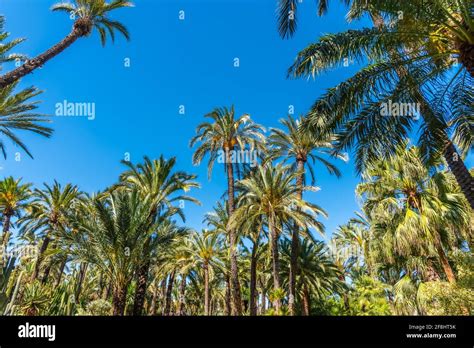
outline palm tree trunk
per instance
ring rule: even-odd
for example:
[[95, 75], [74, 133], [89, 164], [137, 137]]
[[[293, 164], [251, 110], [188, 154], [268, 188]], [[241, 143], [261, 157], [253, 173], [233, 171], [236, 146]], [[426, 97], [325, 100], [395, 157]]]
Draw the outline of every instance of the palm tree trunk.
[[456, 45], [458, 50], [459, 50], [459, 60], [469, 73], [470, 73], [471, 77], [474, 77], [474, 45], [467, 42], [463, 42]]
[[[447, 162], [449, 167], [462, 191], [469, 203], [472, 209], [474, 209], [474, 179], [470, 174], [464, 162], [457, 152], [456, 148], [445, 132], [442, 135], [445, 146], [443, 153], [443, 156]], [[430, 107], [420, 90], [414, 90], [414, 97], [420, 104], [420, 109], [422, 117], [426, 120], [427, 115], [431, 114], [432, 112]], [[381, 28], [385, 25], [382, 16], [375, 12], [371, 14], [373, 22], [376, 28]], [[396, 71], [399, 77], [404, 77], [408, 75], [408, 71], [404, 67], [400, 66]], [[398, 52], [394, 51], [388, 52], [391, 56], [396, 58]], [[472, 56], [469, 61], [473, 61]]]
[[230, 316], [231, 314], [231, 289], [230, 278], [229, 273], [226, 272], [225, 277], [226, 286], [225, 299], [225, 314], [226, 316]]
[[444, 250], [443, 249], [442, 245], [438, 242], [436, 242], [436, 247], [442, 267], [449, 282], [451, 283], [455, 283], [456, 279], [453, 271], [449, 263], [448, 259]]
[[82, 262], [80, 266], [76, 288], [75, 297], [78, 302], [82, 289], [82, 286], [85, 278], [88, 266], [88, 263], [84, 262]]
[[[289, 309], [290, 315], [295, 315], [296, 286], [296, 276], [298, 272], [299, 241], [299, 227], [296, 223], [293, 230], [292, 238], [291, 251], [290, 265], [289, 280]], [[301, 200], [303, 196], [303, 189], [304, 171], [305, 161], [301, 158], [297, 158], [297, 170], [300, 174], [297, 179], [296, 183], [298, 190], [298, 198]]]
[[[275, 227], [274, 222], [271, 217], [269, 220], [269, 228], [271, 236], [272, 263], [273, 279], [273, 286], [275, 291], [280, 290], [280, 266], [279, 261], [278, 240], [278, 236]], [[280, 312], [281, 304], [281, 299], [275, 293], [273, 306], [278, 314]]]
[[141, 265], [137, 272], [137, 281], [134, 300], [133, 313], [134, 316], [138, 316], [142, 315], [144, 302], [147, 288], [147, 284], [148, 276], [150, 265], [150, 260]]
[[204, 274], [204, 285], [205, 289], [204, 304], [204, 315], [208, 316], [209, 314], [210, 316], [210, 300], [209, 281], [209, 270], [208, 263], [204, 262], [203, 268]]
[[260, 311], [260, 315], [265, 315], [266, 311], [266, 291], [264, 286], [263, 281], [260, 282], [261, 292], [261, 296]]
[[39, 275], [41, 264], [43, 260], [45, 251], [46, 251], [51, 240], [48, 234], [46, 234], [44, 238], [38, 254], [33, 273], [31, 277], [31, 282], [35, 281]]
[[256, 243], [255, 243], [252, 249], [251, 261], [250, 270], [250, 315], [252, 316], [256, 316], [257, 314], [257, 295], [258, 297], [257, 288], [257, 248], [258, 248]]
[[156, 315], [157, 311], [157, 304], [159, 288], [155, 282], [155, 285], [153, 291], [152, 299], [149, 314], [152, 315]]
[[180, 290], [179, 293], [179, 308], [178, 315], [180, 316], [184, 316], [185, 314], [185, 299], [186, 281], [186, 277], [183, 273], [181, 276]]
[[[238, 276], [237, 253], [237, 240], [234, 228], [230, 228], [229, 231], [230, 253], [231, 283], [232, 305], [232, 315], [242, 315], [242, 305], [240, 285]], [[230, 218], [234, 210], [234, 184], [233, 165], [231, 159], [230, 148], [225, 148], [228, 188], [228, 214]]]
[[28, 60], [21, 66], [7, 73], [0, 77], [0, 90], [14, 83], [23, 77], [32, 72], [36, 69], [44, 65], [48, 61], [62, 52], [71, 45], [79, 38], [88, 34], [86, 19], [78, 19], [74, 24], [72, 31], [62, 40], [58, 43], [43, 53], [32, 59]]
[[62, 276], [64, 272], [66, 264], [67, 264], [68, 258], [67, 254], [66, 254], [62, 261], [60, 266], [59, 271], [58, 277], [55, 284], [55, 288], [57, 288], [60, 284], [61, 282]]
[[176, 271], [173, 270], [170, 275], [169, 278], [167, 286], [166, 295], [165, 305], [164, 314], [166, 316], [170, 315], [171, 306], [172, 298], [172, 290], [173, 288], [175, 275]]
[[123, 316], [124, 314], [126, 304], [127, 290], [128, 284], [123, 284], [125, 285], [117, 285], [117, 286], [114, 290], [113, 298], [112, 302], [113, 310], [113, 315], [116, 316]]
[[8, 244], [9, 239], [10, 235], [10, 231], [11, 219], [12, 213], [11, 213], [7, 211], [5, 213], [4, 211], [3, 228], [3, 232], [1, 240], [1, 244], [4, 248], [4, 251], [6, 251], [6, 247]]
[[455, 177], [457, 182], [470, 205], [472, 210], [474, 208], [474, 179], [471, 175], [464, 162], [461, 158], [456, 149], [453, 143], [447, 138], [446, 145], [443, 155], [446, 160], [451, 171]]
[[310, 310], [311, 306], [310, 301], [310, 296], [309, 291], [306, 284], [304, 284], [303, 289], [303, 313], [305, 316], [309, 316], [310, 314]]

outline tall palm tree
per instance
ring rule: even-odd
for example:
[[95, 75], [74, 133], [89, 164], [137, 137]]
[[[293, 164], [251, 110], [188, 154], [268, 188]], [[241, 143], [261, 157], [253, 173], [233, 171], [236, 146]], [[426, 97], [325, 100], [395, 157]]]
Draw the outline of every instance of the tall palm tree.
[[[31, 157], [33, 157], [27, 146], [14, 131], [26, 131], [41, 135], [41, 136], [50, 137], [52, 133], [52, 129], [40, 124], [44, 122], [50, 121], [42, 115], [35, 112], [39, 102], [29, 100], [42, 93], [37, 88], [33, 87], [28, 88], [16, 93], [13, 92], [17, 84], [17, 82], [4, 88], [0, 88], [0, 133], [22, 149]], [[6, 159], [6, 150], [4, 141], [0, 139], [0, 149]]]
[[[261, 126], [251, 121], [250, 116], [246, 114], [236, 118], [234, 106], [230, 108], [217, 108], [205, 116], [212, 121], [199, 124], [196, 130], [197, 134], [191, 141], [190, 146], [200, 143], [193, 155], [193, 162], [196, 166], [201, 163], [205, 156], [209, 155], [208, 166], [208, 174], [210, 178], [215, 161], [223, 162], [227, 177], [228, 215], [232, 216], [235, 208], [234, 199], [234, 167], [238, 165], [235, 160], [235, 151], [250, 151], [249, 153], [263, 149], [264, 137], [262, 133], [265, 130]], [[235, 229], [230, 227], [228, 231], [230, 244], [231, 281], [232, 297], [232, 315], [241, 315], [242, 313], [240, 284], [238, 278], [237, 253], [237, 243]]]
[[84, 204], [81, 208], [81, 213], [71, 216], [71, 223], [74, 233], [70, 233], [62, 238], [69, 238], [72, 246], [71, 255], [79, 260], [88, 262], [96, 267], [102, 272], [107, 274], [112, 283], [113, 295], [113, 315], [124, 315], [128, 287], [132, 280], [136, 267], [141, 261], [144, 246], [152, 232], [156, 230], [156, 224], [150, 216], [150, 207], [152, 203], [148, 198], [144, 199], [137, 190], [127, 191], [118, 190], [96, 198], [88, 204]]
[[11, 176], [0, 181], [0, 208], [3, 214], [3, 231], [2, 236], [0, 239], [1, 245], [5, 248], [8, 244], [10, 236], [11, 218], [14, 216], [20, 217], [21, 212], [27, 207], [31, 194], [31, 184], [27, 183], [25, 184], [21, 183], [22, 179], [20, 178], [16, 180]]
[[[317, 205], [301, 200], [298, 194], [299, 188], [295, 182], [299, 173], [291, 171], [289, 167], [280, 164], [276, 166], [268, 163], [261, 166], [250, 176], [238, 182], [238, 188], [241, 193], [238, 207], [235, 212], [230, 218], [230, 225], [234, 227], [249, 221], [262, 221], [268, 226], [269, 238], [271, 246], [273, 282], [275, 292], [281, 291], [279, 254], [278, 247], [278, 240], [284, 226], [293, 223], [305, 230], [311, 227], [322, 233], [325, 227], [315, 218], [319, 215], [327, 216], [325, 212]], [[274, 306], [277, 313], [281, 311], [281, 301], [278, 297], [274, 299]], [[307, 185], [304, 190], [311, 189]]]
[[[300, 292], [303, 306], [303, 314], [307, 316], [311, 314], [311, 299], [315, 297], [319, 299], [323, 299], [329, 294], [333, 295], [342, 293], [347, 289], [343, 280], [341, 280], [341, 273], [337, 266], [331, 259], [327, 248], [323, 242], [313, 242], [305, 237], [301, 245], [301, 253], [298, 254], [298, 266], [300, 270], [297, 276], [298, 290]], [[283, 275], [288, 277], [290, 272], [289, 263], [291, 259], [291, 244], [288, 240], [284, 240], [282, 247], [283, 270]]]
[[416, 254], [424, 256], [436, 255], [449, 282], [456, 282], [455, 274], [450, 264], [446, 253], [446, 249], [452, 248], [453, 241], [462, 231], [470, 228], [471, 218], [471, 212], [465, 199], [460, 193], [455, 191], [447, 178], [446, 173], [431, 170], [422, 163], [419, 149], [415, 147], [408, 148], [400, 147], [394, 156], [381, 160], [369, 166], [363, 175], [365, 181], [358, 185], [356, 191], [364, 200], [364, 210], [372, 217], [376, 217], [380, 226], [385, 221], [384, 232], [393, 234], [392, 243], [389, 247], [402, 256]]
[[44, 189], [35, 189], [33, 192], [33, 197], [25, 215], [19, 221], [21, 234], [29, 234], [40, 233], [43, 237], [42, 241], [35, 264], [34, 270], [31, 277], [32, 282], [38, 277], [46, 251], [51, 241], [60, 230], [65, 228], [68, 223], [68, 218], [76, 204], [82, 199], [82, 195], [77, 186], [70, 184], [63, 186], [56, 181], [52, 186], [44, 183]]
[[[345, 149], [355, 145], [357, 154], [356, 163], [359, 170], [363, 170], [364, 165], [386, 153], [392, 153], [414, 129], [420, 129], [418, 143], [427, 162], [435, 161], [437, 156], [443, 155], [470, 204], [474, 209], [474, 182], [461, 157], [472, 149], [472, 121], [474, 96], [471, 88], [474, 71], [472, 64], [472, 51], [474, 36], [474, 25], [470, 17], [471, 7], [469, 0], [450, 0], [426, 3], [421, 0], [406, 2], [391, 0], [366, 2], [353, 0], [348, 16], [352, 19], [357, 18], [368, 12], [374, 22], [375, 27], [322, 36], [319, 41], [300, 52], [289, 73], [294, 77], [313, 76], [342, 63], [344, 59], [353, 59], [362, 64], [368, 59], [371, 63], [348, 80], [329, 90], [317, 100], [308, 116], [308, 127], [324, 125], [339, 132], [338, 149]], [[419, 106], [423, 123], [418, 128], [413, 117], [386, 117], [380, 114], [383, 106], [393, 102]], [[400, 13], [411, 14], [399, 19]], [[389, 21], [391, 25], [384, 25], [384, 18]], [[457, 61], [461, 62], [461, 66], [457, 67]]]
[[[228, 201], [219, 202], [212, 212], [206, 214], [203, 222], [208, 226], [213, 233], [218, 234], [225, 236], [225, 240], [223, 243], [225, 248], [229, 250], [229, 236], [227, 232], [228, 230], [229, 215], [228, 214]], [[226, 284], [225, 305], [225, 315], [230, 315], [232, 311], [231, 308], [231, 298], [230, 269], [230, 265], [226, 262], [230, 261], [228, 257], [224, 261], [228, 267], [227, 266], [227, 270], [224, 270], [225, 275], [224, 275]]]
[[48, 61], [62, 52], [80, 38], [89, 36], [95, 28], [99, 33], [102, 45], [105, 45], [108, 33], [113, 42], [115, 38], [115, 32], [119, 32], [129, 41], [129, 33], [126, 27], [118, 21], [109, 18], [109, 13], [117, 9], [134, 6], [131, 2], [124, 0], [114, 0], [108, 3], [104, 0], [76, 0], [72, 3], [68, 2], [59, 3], [52, 6], [52, 11], [56, 11], [65, 12], [76, 18], [73, 25], [72, 30], [64, 39], [46, 51], [34, 58], [26, 60], [26, 62], [19, 67], [1, 76], [0, 77], [0, 89], [7, 87], [38, 68], [42, 66]]
[[[268, 142], [271, 147], [272, 158], [281, 158], [285, 162], [291, 162], [293, 169], [299, 173], [296, 182], [299, 189], [298, 194], [300, 199], [303, 199], [303, 189], [306, 177], [306, 168], [308, 170], [313, 184], [315, 180], [315, 175], [313, 167], [317, 162], [321, 163], [327, 169], [329, 173], [340, 177], [340, 171], [330, 162], [324, 157], [333, 156], [345, 161], [347, 160], [346, 156], [342, 154], [334, 154], [333, 149], [334, 136], [325, 132], [310, 132], [302, 127], [303, 118], [295, 119], [290, 116], [286, 119], [280, 120], [280, 123], [285, 126], [286, 130], [272, 128]], [[289, 310], [291, 315], [295, 315], [295, 309], [294, 304], [297, 267], [298, 250], [299, 246], [299, 229], [296, 225], [292, 234], [292, 254], [289, 281]], [[308, 163], [309, 159], [312, 163]]]
[[204, 315], [211, 315], [210, 304], [211, 299], [210, 296], [210, 276], [211, 268], [220, 261], [217, 258], [220, 252], [222, 239], [220, 239], [218, 234], [212, 233], [205, 231], [201, 233], [196, 232], [190, 235], [186, 244], [185, 247], [186, 252], [190, 255], [193, 261], [193, 266], [196, 267], [201, 268], [203, 272], [204, 282]]
[[[181, 194], [191, 189], [201, 187], [195, 180], [196, 176], [180, 171], [175, 170], [176, 159], [172, 158], [168, 161], [162, 156], [156, 160], [152, 160], [147, 157], [144, 158], [144, 163], [136, 165], [129, 162], [122, 161], [129, 169], [120, 176], [120, 183], [115, 187], [126, 187], [130, 189], [137, 188], [143, 197], [150, 197], [152, 200], [150, 215], [153, 219], [163, 221], [178, 213], [184, 221], [184, 215], [182, 210], [179, 206], [180, 202], [190, 201], [200, 205], [200, 202], [190, 196]], [[134, 315], [140, 315], [142, 311], [148, 280], [148, 274], [150, 266], [150, 262], [151, 250], [145, 254], [136, 272], [138, 281], [135, 294]], [[154, 237], [154, 235], [150, 235], [149, 245]]]

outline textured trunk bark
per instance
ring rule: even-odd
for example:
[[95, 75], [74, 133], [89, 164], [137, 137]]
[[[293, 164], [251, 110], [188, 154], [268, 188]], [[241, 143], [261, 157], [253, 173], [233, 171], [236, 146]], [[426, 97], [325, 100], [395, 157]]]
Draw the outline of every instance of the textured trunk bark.
[[[269, 222], [269, 228], [271, 236], [272, 263], [273, 279], [273, 286], [275, 291], [280, 290], [280, 267], [279, 260], [278, 241], [278, 237], [276, 229], [273, 221], [270, 217]], [[274, 296], [273, 305], [275, 309], [279, 314], [281, 307], [281, 300], [278, 296]]]
[[113, 308], [113, 315], [116, 316], [123, 316], [124, 314], [126, 304], [127, 290], [128, 285], [119, 285], [114, 291], [112, 304]]
[[467, 42], [463, 42], [456, 45], [459, 51], [459, 59], [460, 63], [464, 66], [471, 76], [472, 77], [474, 77], [474, 45]]
[[470, 205], [472, 210], [474, 207], [474, 179], [471, 175], [464, 162], [461, 158], [452, 142], [446, 137], [446, 146], [443, 155], [446, 160], [451, 171], [455, 177], [457, 182]]
[[[298, 267], [299, 245], [299, 226], [295, 223], [294, 228], [292, 235], [291, 256], [290, 262], [289, 283], [289, 309], [290, 315], [295, 315], [296, 289], [296, 277], [298, 273]], [[298, 177], [296, 182], [298, 189], [298, 198], [302, 200], [303, 194], [303, 184], [304, 178], [305, 160], [301, 158], [297, 158], [297, 171], [301, 173]]]
[[225, 300], [225, 314], [226, 316], [230, 316], [231, 314], [231, 290], [230, 277], [228, 273], [226, 273], [225, 278], [226, 285]]
[[208, 264], [206, 261], [203, 266], [204, 278], [205, 295], [204, 298], [204, 315], [208, 316], [209, 314], [210, 316], [210, 300], [209, 281], [209, 271]]
[[42, 276], [41, 282], [42, 284], [46, 284], [48, 280], [51, 269], [53, 265], [53, 260], [51, 257], [43, 273], [43, 278]]
[[147, 288], [148, 275], [150, 266], [150, 261], [148, 261], [139, 267], [137, 273], [137, 282], [134, 299], [133, 314], [134, 316], [138, 316], [142, 315], [144, 302]]
[[150, 310], [149, 314], [153, 316], [156, 315], [157, 311], [157, 305], [158, 295], [159, 289], [156, 283], [155, 284], [153, 291], [152, 299], [151, 303]]
[[31, 277], [31, 282], [35, 281], [39, 275], [41, 264], [43, 260], [45, 251], [46, 251], [51, 240], [48, 234], [46, 234], [44, 238], [38, 254], [33, 273]]
[[185, 310], [185, 300], [186, 280], [186, 276], [182, 274], [181, 276], [181, 280], [179, 294], [179, 310], [178, 314], [179, 316], [183, 316], [186, 315]]
[[75, 295], [76, 297], [76, 301], [78, 301], [82, 290], [82, 286], [87, 272], [88, 267], [88, 263], [84, 262], [80, 264], [80, 270], [78, 276], [77, 286]]
[[62, 261], [60, 266], [59, 271], [58, 277], [55, 284], [55, 288], [56, 288], [60, 285], [63, 273], [64, 273], [65, 267], [67, 263], [68, 259], [68, 255], [66, 254]]
[[90, 24], [85, 22], [88, 20], [82, 19], [78, 19], [74, 24], [72, 31], [64, 39], [43, 53], [32, 59], [28, 60], [21, 66], [7, 73], [0, 77], [0, 90], [14, 83], [23, 77], [34, 71], [36, 69], [42, 66], [49, 60], [53, 58], [62, 52], [71, 45], [79, 38], [88, 34], [91, 30], [86, 27]]
[[256, 316], [257, 314], [257, 273], [257, 243], [255, 243], [252, 249], [251, 261], [250, 270], [250, 315], [252, 316]]
[[176, 271], [172, 271], [169, 277], [168, 284], [167, 283], [166, 297], [164, 314], [165, 316], [169, 316], [170, 315], [172, 299], [172, 293], [174, 282], [175, 275]]
[[165, 308], [167, 285], [167, 280], [168, 282], [167, 276], [162, 280], [161, 285], [160, 303], [161, 305], [161, 314], [164, 315], [165, 315]]
[[10, 235], [10, 231], [11, 219], [12, 213], [11, 213], [7, 211], [5, 213], [4, 211], [3, 228], [3, 232], [1, 240], [2, 246], [4, 247], [4, 251], [5, 250], [9, 240]]
[[266, 311], [266, 291], [265, 287], [262, 280], [261, 282], [260, 280], [261, 296], [260, 311], [260, 315], [265, 315]]
[[303, 289], [303, 313], [305, 316], [309, 316], [310, 314], [310, 310], [311, 306], [310, 301], [310, 296], [309, 291], [306, 284], [304, 284]]
[[447, 257], [445, 251], [444, 251], [442, 246], [440, 243], [436, 243], [436, 247], [442, 267], [447, 278], [450, 283], [455, 283], [456, 279], [453, 271], [450, 265]]
[[[230, 258], [231, 270], [230, 278], [231, 278], [232, 311], [232, 315], [240, 316], [242, 313], [242, 303], [240, 286], [238, 274], [237, 255], [237, 241], [234, 229], [229, 229]], [[233, 165], [231, 160], [230, 149], [225, 147], [225, 150], [227, 171], [228, 193], [228, 215], [231, 216], [234, 210], [234, 184]]]

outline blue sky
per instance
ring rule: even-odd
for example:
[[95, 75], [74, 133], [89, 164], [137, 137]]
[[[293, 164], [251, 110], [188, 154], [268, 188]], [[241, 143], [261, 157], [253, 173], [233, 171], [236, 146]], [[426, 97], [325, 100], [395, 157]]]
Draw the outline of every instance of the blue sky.
[[[318, 19], [313, 1], [305, 1], [301, 6], [298, 32], [292, 40], [281, 40], [277, 32], [274, 0], [136, 0], [136, 8], [117, 11], [114, 17], [126, 24], [131, 33], [131, 42], [120, 39], [102, 49], [97, 34], [77, 42], [34, 74], [23, 79], [21, 86], [35, 85], [42, 89], [40, 113], [54, 115], [56, 103], [65, 101], [96, 103], [96, 119], [52, 117], [53, 136], [50, 140], [27, 134], [21, 134], [34, 156], [34, 161], [21, 152], [21, 161], [15, 161], [15, 152], [20, 150], [8, 144], [8, 159], [1, 164], [1, 176], [14, 175], [37, 185], [57, 179], [60, 183], [73, 182], [86, 192], [98, 191], [115, 182], [123, 167], [120, 162], [128, 152], [135, 163], [145, 155], [152, 158], [177, 156], [179, 169], [198, 174], [202, 188], [192, 192], [204, 204], [200, 207], [186, 204], [187, 225], [200, 229], [203, 216], [220, 198], [226, 186], [223, 165], [215, 165], [212, 181], [207, 181], [206, 164], [196, 167], [191, 164], [192, 149], [188, 146], [197, 124], [203, 121], [203, 116], [215, 107], [235, 105], [237, 113], [249, 113], [254, 121], [268, 127], [277, 127], [279, 119], [287, 115], [289, 105], [294, 105], [296, 115], [307, 112], [312, 103], [323, 91], [350, 76], [357, 70], [355, 66], [337, 69], [314, 80], [287, 80], [286, 72], [297, 52], [322, 34], [360, 27], [365, 23], [347, 23], [344, 19], [345, 9], [334, 1], [328, 15]], [[45, 50], [63, 38], [70, 30], [72, 22], [64, 13], [52, 13], [49, 9], [55, 0], [0, 0], [0, 13], [6, 16], [6, 28], [13, 38], [24, 37], [28, 39], [16, 51], [33, 56]], [[329, 176], [322, 166], [316, 166], [318, 192], [308, 194], [307, 198], [326, 209], [330, 217], [324, 221], [329, 235], [338, 225], [347, 221], [358, 207], [353, 191], [358, 181], [352, 162], [338, 164], [344, 176], [340, 179]], [[185, 11], [185, 21], [179, 20], [179, 10]], [[234, 58], [240, 58], [240, 67], [234, 67]], [[179, 113], [179, 105], [185, 105], [185, 115]], [[129, 69], [123, 66], [128, 57], [131, 63]]]

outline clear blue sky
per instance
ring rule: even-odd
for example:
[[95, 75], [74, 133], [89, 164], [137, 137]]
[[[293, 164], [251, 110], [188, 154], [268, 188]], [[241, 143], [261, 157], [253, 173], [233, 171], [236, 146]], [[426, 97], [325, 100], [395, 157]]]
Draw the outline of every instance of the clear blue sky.
[[[341, 68], [314, 80], [286, 80], [286, 72], [297, 52], [324, 33], [343, 31], [350, 27], [361, 27], [361, 23], [348, 24], [344, 19], [345, 9], [337, 2], [333, 2], [328, 15], [317, 19], [314, 1], [305, 1], [301, 6], [297, 36], [290, 40], [281, 40], [277, 32], [274, 0], [136, 0], [136, 8], [117, 11], [113, 16], [127, 25], [131, 33], [131, 42], [120, 39], [102, 49], [96, 32], [92, 37], [80, 40], [41, 69], [23, 80], [21, 85], [25, 87], [33, 84], [44, 90], [39, 112], [54, 115], [56, 103], [66, 101], [96, 103], [96, 118], [92, 121], [82, 118], [52, 118], [55, 132], [51, 139], [21, 134], [34, 155], [34, 161], [23, 154], [20, 162], [14, 161], [14, 153], [19, 150], [8, 144], [8, 159], [2, 162], [1, 176], [20, 176], [36, 185], [56, 179], [61, 183], [72, 182], [88, 193], [98, 191], [115, 182], [123, 167], [119, 162], [127, 151], [135, 163], [145, 155], [154, 158], [162, 154], [166, 157], [177, 156], [179, 169], [198, 174], [203, 189], [193, 191], [193, 195], [203, 202], [201, 208], [188, 204], [185, 209], [188, 225], [200, 229], [203, 216], [220, 198], [225, 188], [225, 178], [222, 166], [216, 164], [212, 181], [207, 181], [206, 164], [194, 168], [191, 162], [192, 151], [189, 147], [189, 141], [205, 114], [215, 107], [235, 105], [238, 113], [249, 113], [254, 121], [268, 127], [278, 126], [278, 120], [287, 115], [289, 105], [294, 105], [297, 114], [307, 112], [312, 103], [323, 91], [353, 74], [357, 67]], [[0, 0], [0, 13], [6, 16], [6, 28], [12, 36], [28, 38], [16, 51], [33, 56], [43, 51], [63, 38], [70, 30], [72, 22], [64, 13], [52, 13], [49, 9], [55, 0]], [[329, 176], [322, 166], [316, 167], [317, 184], [322, 190], [307, 197], [326, 209], [331, 217], [324, 221], [329, 235], [338, 225], [347, 221], [358, 208], [353, 190], [358, 181], [352, 162], [338, 165], [344, 174], [341, 179]], [[179, 10], [185, 10], [185, 21], [179, 21]], [[131, 68], [124, 68], [125, 58], [131, 58]], [[185, 105], [186, 115], [179, 115], [179, 105]], [[233, 67], [235, 57], [240, 58], [240, 68]]]

